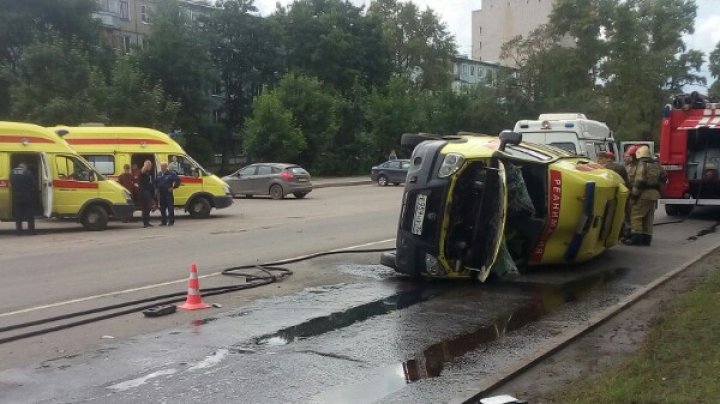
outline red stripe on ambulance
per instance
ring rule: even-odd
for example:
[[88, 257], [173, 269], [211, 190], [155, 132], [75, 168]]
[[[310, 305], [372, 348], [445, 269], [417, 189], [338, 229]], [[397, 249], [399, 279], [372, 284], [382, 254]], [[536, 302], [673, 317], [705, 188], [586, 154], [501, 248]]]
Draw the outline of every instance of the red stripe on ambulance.
[[544, 254], [547, 242], [556, 229], [558, 225], [561, 207], [562, 185], [562, 173], [558, 171], [552, 170], [550, 172], [550, 183], [548, 201], [548, 216], [546, 226], [538, 242], [532, 251], [530, 261], [539, 262], [542, 258]]

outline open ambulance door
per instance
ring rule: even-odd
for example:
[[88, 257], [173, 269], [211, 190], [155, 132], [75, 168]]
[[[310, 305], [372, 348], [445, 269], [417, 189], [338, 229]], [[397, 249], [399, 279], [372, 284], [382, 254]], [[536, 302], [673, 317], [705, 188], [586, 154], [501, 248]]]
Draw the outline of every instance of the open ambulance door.
[[40, 184], [42, 200], [43, 217], [50, 217], [52, 213], [53, 201], [53, 189], [52, 172], [50, 169], [50, 160], [47, 153], [40, 153], [41, 166], [40, 171]]

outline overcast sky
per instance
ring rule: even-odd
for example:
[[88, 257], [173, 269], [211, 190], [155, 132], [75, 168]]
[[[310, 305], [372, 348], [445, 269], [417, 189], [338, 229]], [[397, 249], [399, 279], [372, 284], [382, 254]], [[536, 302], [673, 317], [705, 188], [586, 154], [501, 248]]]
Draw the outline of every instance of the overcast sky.
[[[471, 19], [472, 11], [480, 8], [481, 0], [413, 0], [413, 2], [422, 8], [429, 7], [435, 11], [447, 25], [449, 29], [455, 36], [459, 54], [471, 55]], [[698, 17], [696, 21], [694, 34], [685, 38], [689, 48], [703, 51], [706, 55], [711, 52], [720, 40], [720, 0], [696, 0], [698, 7]], [[294, 0], [255, 0], [255, 4], [262, 14], [266, 15], [273, 12], [276, 2], [286, 6]], [[354, 4], [367, 6], [372, 2], [369, 0], [350, 0]]]

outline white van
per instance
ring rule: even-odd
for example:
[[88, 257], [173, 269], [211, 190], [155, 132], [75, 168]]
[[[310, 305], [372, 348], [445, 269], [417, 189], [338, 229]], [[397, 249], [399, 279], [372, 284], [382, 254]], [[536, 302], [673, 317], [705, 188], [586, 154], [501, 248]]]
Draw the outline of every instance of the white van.
[[561, 148], [581, 156], [585, 156], [596, 161], [599, 152], [611, 151], [619, 162], [622, 156], [618, 152], [618, 147], [611, 131], [605, 123], [587, 119], [583, 113], [552, 113], [550, 114], [541, 114], [537, 120], [522, 120], [515, 123], [514, 131], [523, 134], [523, 141], [549, 145]]

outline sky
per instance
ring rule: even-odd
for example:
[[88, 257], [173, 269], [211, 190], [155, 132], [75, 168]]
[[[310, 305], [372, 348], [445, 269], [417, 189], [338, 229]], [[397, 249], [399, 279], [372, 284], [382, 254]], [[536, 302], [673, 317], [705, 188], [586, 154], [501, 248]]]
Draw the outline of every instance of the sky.
[[[447, 25], [450, 32], [455, 36], [459, 54], [470, 55], [472, 50], [471, 43], [471, 25], [472, 11], [481, 8], [481, 0], [411, 0], [422, 9], [429, 7], [434, 10]], [[708, 55], [720, 40], [720, 0], [696, 0], [698, 8], [694, 34], [684, 37], [688, 48], [699, 50]], [[263, 16], [274, 12], [276, 2], [286, 6], [294, 0], [255, 0], [255, 4]], [[354, 4], [368, 6], [372, 0], [350, 0]], [[705, 73], [710, 84], [713, 80]]]

